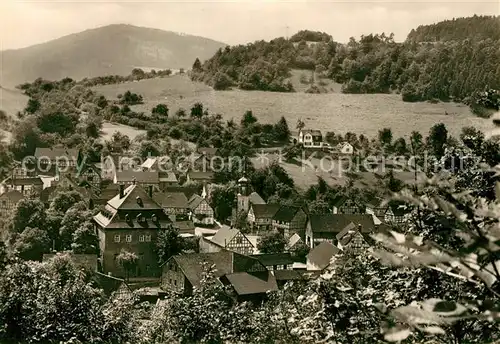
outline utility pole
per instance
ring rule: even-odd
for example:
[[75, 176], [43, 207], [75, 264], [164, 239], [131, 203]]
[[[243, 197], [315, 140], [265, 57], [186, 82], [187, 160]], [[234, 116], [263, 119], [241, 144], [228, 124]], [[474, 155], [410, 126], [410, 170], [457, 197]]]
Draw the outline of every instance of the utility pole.
[[290, 39], [289, 38], [289, 27], [287, 24], [286, 29], [286, 40]]

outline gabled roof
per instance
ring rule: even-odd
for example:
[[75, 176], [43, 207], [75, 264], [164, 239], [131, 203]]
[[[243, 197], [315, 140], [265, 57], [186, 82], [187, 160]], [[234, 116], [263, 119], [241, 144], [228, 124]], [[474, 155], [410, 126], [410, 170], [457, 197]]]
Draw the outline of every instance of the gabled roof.
[[282, 270], [274, 270], [273, 273], [277, 281], [285, 281], [283, 282], [294, 280], [306, 280], [305, 276], [301, 273], [296, 270], [284, 269]]
[[193, 222], [189, 220], [185, 220], [187, 221], [175, 221], [173, 225], [179, 232], [180, 233], [193, 232], [193, 234], [195, 230], [195, 226]]
[[45, 157], [51, 160], [56, 160], [57, 157], [62, 158], [60, 157], [68, 158], [74, 160], [78, 159], [79, 152], [77, 149], [61, 148], [41, 148], [37, 147], [34, 156], [38, 159]]
[[301, 130], [304, 136], [306, 134], [311, 134], [313, 136], [322, 136], [322, 134], [320, 130], [310, 129], [305, 129]]
[[181, 208], [186, 209], [189, 207], [188, 200], [185, 194], [181, 192], [162, 192], [153, 194], [153, 199], [164, 208]]
[[[259, 263], [256, 259], [238, 254], [239, 253], [223, 250], [219, 252], [207, 253], [196, 253], [176, 255], [170, 259], [175, 260], [175, 261], [193, 287], [198, 287], [205, 271], [214, 265], [214, 273], [217, 278], [227, 274], [245, 271]], [[164, 264], [169, 264], [169, 260]]]
[[209, 240], [216, 244], [222, 247], [226, 247], [227, 244], [240, 232], [239, 230], [235, 228], [231, 228], [227, 226], [224, 226], [218, 230], [217, 233]]
[[199, 190], [199, 186], [168, 186], [165, 188], [165, 192], [181, 192], [185, 194], [188, 200], [195, 194], [197, 194]]
[[43, 180], [39, 177], [16, 178], [15, 178], [9, 177], [2, 182], [9, 185], [21, 186], [24, 185], [34, 185], [43, 186]]
[[369, 214], [311, 214], [309, 218], [311, 229], [314, 232], [323, 232], [338, 233], [343, 231], [347, 226], [357, 228], [360, 224], [362, 233], [373, 231], [375, 227], [373, 216]]
[[205, 199], [202, 197], [196, 194], [194, 194], [188, 202], [188, 205], [191, 210], [195, 210]]
[[284, 265], [290, 265], [294, 263], [294, 261], [290, 253], [276, 253], [274, 254], [257, 254], [250, 256], [257, 259], [265, 266]]
[[341, 251], [337, 247], [326, 241], [324, 241], [318, 245], [311, 250], [307, 256], [307, 260], [308, 264], [311, 264], [318, 267], [321, 271], [325, 268], [330, 265], [330, 261], [332, 257], [333, 257]]
[[6, 192], [1, 195], [0, 194], [0, 198], [7, 198], [11, 201], [15, 203], [19, 202], [20, 200], [24, 199], [24, 196], [19, 191], [15, 190], [11, 190], [11, 191]]
[[390, 208], [394, 215], [397, 216], [403, 216], [409, 213], [410, 211], [408, 205], [402, 202], [390, 201], [388, 205], [388, 208]]
[[337, 237], [339, 242], [339, 248], [342, 248], [348, 246], [352, 246], [356, 248], [360, 248], [361, 247], [365, 244], [365, 240], [363, 236], [359, 231], [355, 229], [351, 229], [345, 233], [339, 238], [340, 237]]
[[272, 219], [280, 208], [280, 204], [252, 204], [251, 207], [256, 218], [270, 218]]
[[155, 184], [159, 183], [159, 173], [154, 171], [142, 171], [127, 170], [123, 171], [116, 171], [116, 179], [117, 183], [133, 182], [142, 183], [146, 183]]
[[284, 222], [288, 222], [292, 221], [295, 216], [301, 209], [300, 207], [294, 206], [282, 205], [276, 213], [273, 218], [273, 220]]
[[252, 192], [249, 196], [249, 202], [252, 204], [266, 204], [266, 203], [262, 198], [257, 192]]
[[[120, 198], [119, 192], [117, 195], [107, 202], [111, 207], [117, 210], [158, 210], [162, 210], [162, 207], [151, 198], [149, 196], [147, 192], [143, 188], [136, 184], [133, 184], [124, 189], [124, 197]], [[137, 197], [142, 201], [142, 205], [139, 203]]]
[[225, 275], [224, 277], [234, 290], [239, 296], [257, 294], [262, 294], [271, 291], [277, 290], [278, 288], [275, 276], [269, 270], [264, 272], [257, 272], [253, 273], [241, 272]]
[[172, 183], [178, 182], [177, 176], [176, 176], [174, 172], [170, 172], [164, 171], [166, 172], [159, 172], [159, 182], [163, 182]]
[[193, 180], [202, 180], [200, 181], [207, 180], [213, 180], [214, 178], [214, 174], [212, 171], [198, 172], [193, 171], [189, 171], [188, 174], [190, 179]]

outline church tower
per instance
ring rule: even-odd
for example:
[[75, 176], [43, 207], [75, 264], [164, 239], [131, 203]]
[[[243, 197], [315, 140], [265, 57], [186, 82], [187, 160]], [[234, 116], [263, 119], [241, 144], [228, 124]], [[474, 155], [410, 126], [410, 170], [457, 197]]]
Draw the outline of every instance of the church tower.
[[244, 176], [238, 180], [238, 184], [237, 205], [237, 213], [239, 214], [241, 211], [248, 212], [250, 203], [250, 187], [248, 179]]

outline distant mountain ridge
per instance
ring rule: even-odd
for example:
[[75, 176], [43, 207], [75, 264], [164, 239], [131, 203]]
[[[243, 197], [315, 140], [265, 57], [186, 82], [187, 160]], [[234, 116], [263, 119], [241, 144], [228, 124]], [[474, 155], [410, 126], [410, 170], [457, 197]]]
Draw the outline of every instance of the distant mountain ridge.
[[48, 42], [20, 49], [0, 51], [0, 61], [2, 68], [0, 75], [0, 84], [11, 87], [23, 82], [28, 82], [40, 77], [52, 80], [56, 80], [68, 77], [75, 79], [108, 75], [127, 75], [134, 67], [143, 66], [160, 69], [171, 69], [188, 68], [197, 57], [203, 60], [207, 59], [226, 44], [207, 38], [124, 24], [115, 24], [68, 35]]

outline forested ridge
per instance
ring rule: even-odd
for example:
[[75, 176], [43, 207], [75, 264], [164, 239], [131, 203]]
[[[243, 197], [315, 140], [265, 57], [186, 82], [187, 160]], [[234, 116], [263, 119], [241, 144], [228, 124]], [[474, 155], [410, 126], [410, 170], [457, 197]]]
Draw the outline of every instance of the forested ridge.
[[353, 38], [346, 44], [335, 42], [331, 36], [325, 33], [303, 30], [288, 39], [277, 38], [268, 42], [263, 41], [221, 49], [211, 58], [203, 63], [198, 60], [194, 63], [191, 76], [193, 80], [202, 81], [218, 89], [227, 89], [233, 87], [250, 90], [281, 91], [294, 91], [288, 79], [291, 69], [301, 69], [314, 70], [317, 78], [330, 78], [341, 84], [343, 93], [401, 93], [404, 101], [443, 100], [453, 100], [468, 103], [473, 93], [500, 88], [500, 30], [499, 17], [489, 16], [476, 16], [468, 18], [460, 18], [420, 27], [412, 31], [404, 43], [395, 43], [393, 34], [370, 34], [357, 39]]

